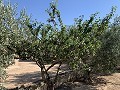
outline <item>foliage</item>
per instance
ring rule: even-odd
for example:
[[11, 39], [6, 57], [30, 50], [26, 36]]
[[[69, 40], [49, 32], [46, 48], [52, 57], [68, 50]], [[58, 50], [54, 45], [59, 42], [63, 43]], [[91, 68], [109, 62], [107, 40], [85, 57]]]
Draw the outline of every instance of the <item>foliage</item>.
[[[114, 6], [111, 11], [107, 16], [102, 19], [97, 19], [96, 16], [98, 14], [95, 14], [91, 15], [89, 20], [83, 21], [83, 17], [81, 16], [80, 18], [76, 19], [76, 23], [70, 28], [68, 32], [69, 32], [69, 44], [70, 48], [68, 48], [69, 50], [66, 56], [67, 56], [70, 58], [68, 59], [70, 66], [72, 66], [73, 71], [76, 73], [76, 79], [80, 78], [81, 76], [85, 79], [83, 80], [88, 82], [90, 79], [90, 72], [96, 72], [97, 68], [96, 65], [99, 64], [99, 60], [95, 58], [98, 51], [101, 47], [102, 44], [101, 39], [101, 38], [105, 32], [106, 32], [109, 27], [109, 22], [110, 20], [114, 14], [115, 10]], [[101, 64], [104, 65], [105, 61]], [[107, 63], [106, 67], [108, 65]], [[105, 71], [105, 68], [104, 69]]]
[[[96, 61], [98, 60], [94, 60], [94, 56], [95, 57], [98, 50], [101, 46], [101, 39], [100, 37], [105, 33], [108, 28], [110, 19], [111, 19], [115, 11], [115, 8], [112, 8], [111, 12], [104, 18], [102, 19], [97, 19], [96, 16], [98, 14], [95, 14], [91, 15], [89, 20], [83, 21], [83, 18], [81, 17], [76, 19], [75, 24], [71, 26], [68, 29], [63, 23], [60, 14], [59, 10], [57, 10], [55, 2], [50, 4], [50, 9], [47, 10], [48, 13], [50, 17], [48, 20], [48, 24], [42, 24], [38, 25], [34, 24], [29, 24], [28, 27], [29, 27], [32, 34], [33, 34], [36, 39], [30, 46], [32, 51], [30, 56], [36, 61], [37, 65], [41, 68], [42, 78], [43, 79], [46, 84], [47, 82], [48, 88], [49, 88], [54, 86], [57, 80], [58, 75], [61, 64], [67, 64], [69, 65], [71, 70], [76, 73], [76, 77], [78, 73], [80, 77], [81, 73], [82, 74], [85, 80], [89, 79], [89, 72], [93, 71], [97, 67], [93, 67], [100, 62]], [[56, 64], [58, 64], [59, 62], [59, 67], [56, 73], [56, 75], [54, 81], [52, 81], [48, 72], [48, 70]], [[46, 63], [51, 63], [51, 66], [47, 68], [45, 66]], [[59, 23], [56, 22], [58, 21]]]
[[35, 39], [34, 38], [30, 31], [29, 32], [29, 27], [28, 29], [27, 25], [30, 21], [30, 17], [27, 15], [25, 10], [23, 10], [20, 12], [20, 16], [17, 18], [16, 19], [17, 24], [18, 28], [17, 29], [17, 33], [14, 33], [12, 36], [14, 37], [14, 41], [13, 39], [11, 43], [10, 42], [10, 47], [15, 49], [15, 54], [19, 55], [20, 58], [25, 60], [26, 58], [27, 60], [28, 55], [26, 51], [27, 48], [30, 48], [28, 47], [29, 45], [28, 44], [33, 42], [31, 41]]
[[[2, 83], [6, 78], [7, 75], [6, 74], [5, 69], [10, 65], [14, 63], [14, 55], [17, 51], [17, 48], [16, 48], [21, 41], [25, 40], [29, 40], [27, 39], [29, 38], [24, 35], [28, 34], [26, 35], [29, 36], [27, 35], [31, 33], [29, 32], [27, 32], [27, 27], [26, 29], [27, 25], [25, 28], [25, 24], [29, 22], [29, 19], [27, 15], [25, 15], [25, 11], [21, 11], [20, 16], [21, 17], [16, 18], [17, 13], [16, 12], [16, 5], [12, 6], [9, 2], [5, 4], [2, 0], [1, 0], [0, 5], [0, 12], [1, 10], [0, 15], [0, 83], [1, 83], [0, 85], [2, 85]], [[30, 39], [30, 34], [29, 37]]]
[[5, 75], [6, 74], [4, 70], [6, 68], [13, 63], [12, 57], [13, 59], [12, 54], [13, 50], [9, 49], [8, 47], [12, 39], [13, 38], [9, 38], [11, 37], [11, 33], [12, 33], [14, 32], [16, 23], [15, 19], [14, 15], [15, 17], [15, 7], [13, 8], [9, 2], [6, 6], [1, 0], [0, 5], [0, 12], [1, 10], [0, 15], [0, 80], [2, 81], [6, 78]]
[[94, 66], [99, 68], [97, 70], [100, 72], [108, 73], [115, 72], [116, 67], [120, 65], [119, 59], [120, 57], [120, 26], [119, 21], [120, 19], [117, 17], [116, 17], [113, 24], [111, 24], [109, 29], [106, 31], [102, 37], [101, 41], [102, 43], [101, 47], [97, 54], [95, 60], [96, 58], [99, 63], [95, 65], [97, 66]]

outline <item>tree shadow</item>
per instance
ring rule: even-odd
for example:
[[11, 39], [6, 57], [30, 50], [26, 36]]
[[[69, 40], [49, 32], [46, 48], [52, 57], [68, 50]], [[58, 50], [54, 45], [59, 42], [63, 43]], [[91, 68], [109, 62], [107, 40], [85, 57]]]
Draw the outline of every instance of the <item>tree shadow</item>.
[[[100, 84], [101, 85], [105, 85], [107, 81], [106, 80], [102, 78], [97, 78], [99, 77], [95, 76], [92, 78], [94, 82], [95, 83], [90, 84], [86, 84], [82, 82], [79, 82], [79, 85], [71, 84], [70, 84], [67, 82], [65, 82], [67, 80], [63, 81], [65, 80], [61, 81], [63, 80], [61, 79], [67, 79], [68, 77], [69, 76], [65, 76], [63, 75], [63, 76], [61, 75], [58, 82], [63, 82], [64, 82], [67, 84], [65, 85], [62, 84], [57, 88], [54, 90], [96, 90], [96, 87], [94, 87]], [[31, 84], [37, 84], [41, 82], [42, 82], [41, 75], [40, 71], [35, 71], [37, 72], [25, 73], [17, 75], [14, 75], [14, 78], [10, 80], [10, 83], [14, 83], [16, 85], [14, 86], [19, 86], [29, 84], [27, 85], [31, 86]], [[58, 69], [58, 65], [57, 65], [52, 68], [51, 69], [49, 72], [51, 77], [54, 76], [55, 76], [56, 71], [55, 73], [54, 71], [57, 67]], [[61, 72], [63, 72], [69, 70], [66, 66], [67, 65], [63, 65], [61, 68]]]
[[109, 82], [105, 79], [101, 77], [95, 76], [92, 78], [93, 82], [94, 83], [90, 83], [95, 86], [100, 85], [104, 85], [108, 83]]
[[20, 83], [20, 85], [23, 84], [35, 82], [35, 81], [40, 80], [41, 75], [39, 71], [35, 72], [29, 73], [27, 73], [16, 75], [15, 74], [13, 79], [9, 79], [11, 80], [8, 82], [13, 83], [15, 83], [15, 86], [19, 85]]
[[[87, 84], [80, 82], [78, 83], [80, 84], [77, 84], [73, 83], [75, 84], [67, 82], [63, 84], [62, 84], [55, 89], [56, 90], [96, 90], [96, 87], [98, 84], [103, 85], [101, 84], [106, 84], [107, 81], [105, 79], [101, 78], [94, 77], [94, 79], [93, 77], [94, 83], [92, 84]], [[41, 74], [38, 70], [37, 72], [27, 73], [22, 74], [13, 76], [16, 78], [14, 79], [13, 80], [12, 78], [11, 83], [15, 83], [16, 86], [21, 85], [19, 86], [29, 83], [33, 83], [28, 85], [30, 86], [26, 86], [29, 87], [31, 86], [32, 88], [32, 84], [36, 85], [34, 84], [38, 85], [38, 83], [42, 82], [41, 75]], [[59, 79], [65, 79], [67, 79], [63, 77], [63, 76]], [[55, 75], [54, 74], [56, 73], [52, 72], [54, 73], [51, 72], [51, 74]], [[12, 89], [15, 90], [17, 89]]]
[[21, 62], [35, 62], [35, 61], [28, 59], [29, 60], [18, 59], [20, 63]]

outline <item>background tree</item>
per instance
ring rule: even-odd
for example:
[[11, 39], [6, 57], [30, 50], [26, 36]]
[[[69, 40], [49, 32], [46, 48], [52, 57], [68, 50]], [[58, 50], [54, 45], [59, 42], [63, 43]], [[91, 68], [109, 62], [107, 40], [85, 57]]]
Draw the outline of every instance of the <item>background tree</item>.
[[[21, 11], [19, 18], [16, 18], [17, 13], [16, 12], [16, 5], [14, 5], [12, 6], [8, 1], [6, 4], [1, 0], [0, 1], [0, 86], [2, 86], [3, 81], [6, 79], [6, 74], [5, 69], [10, 65], [14, 63], [14, 54], [16, 54], [18, 49], [17, 48], [20, 43], [24, 40], [28, 40], [28, 37], [25, 37], [29, 35], [29, 39], [30, 37], [30, 32], [27, 31], [27, 26], [25, 27], [26, 24], [24, 23], [28, 23], [30, 20], [30, 19], [25, 13], [25, 11]], [[1, 89], [3, 87], [0, 88]]]
[[102, 43], [101, 47], [97, 53], [96, 57], [95, 59], [100, 63], [96, 64], [98, 68], [97, 70], [100, 72], [109, 73], [114, 72], [116, 71], [116, 67], [119, 66], [120, 62], [119, 63], [120, 53], [120, 21], [119, 17], [117, 17], [113, 20], [115, 21], [111, 24], [110, 25], [109, 27], [102, 37], [101, 41]]
[[4, 1], [0, 1], [0, 12], [1, 10], [0, 15], [0, 80], [3, 81], [1, 80], [5, 79], [5, 73], [4, 69], [13, 63], [13, 56], [12, 58], [13, 50], [11, 49], [9, 49], [10, 42], [12, 41], [11, 34], [14, 33], [15, 33], [16, 28], [15, 13], [16, 15], [15, 10], [16, 7], [14, 6], [13, 8], [10, 3], [9, 3], [5, 5], [3, 2]]
[[[69, 65], [72, 66], [73, 71], [76, 73], [76, 81], [77, 79], [82, 77], [83, 79], [83, 81], [88, 82], [90, 79], [90, 72], [95, 72], [96, 68], [97, 67], [93, 67], [99, 63], [100, 62], [96, 59], [94, 59], [96, 55], [98, 50], [100, 49], [102, 44], [101, 41], [100, 37], [106, 32], [109, 26], [110, 20], [114, 14], [115, 10], [115, 8], [113, 7], [110, 13], [102, 19], [97, 19], [96, 16], [98, 14], [95, 14], [91, 15], [89, 20], [83, 21], [83, 17], [81, 16], [80, 18], [76, 19], [76, 21], [75, 25], [72, 26], [69, 30], [70, 44], [68, 45], [71, 46], [67, 49], [69, 49], [69, 54], [67, 55], [69, 58]], [[106, 62], [103, 62], [103, 66], [104, 64]]]

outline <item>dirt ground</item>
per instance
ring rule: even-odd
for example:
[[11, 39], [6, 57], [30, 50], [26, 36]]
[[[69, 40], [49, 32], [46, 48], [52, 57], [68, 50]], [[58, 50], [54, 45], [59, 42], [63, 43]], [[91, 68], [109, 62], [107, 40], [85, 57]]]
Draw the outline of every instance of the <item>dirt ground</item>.
[[[5, 84], [4, 85], [5, 87], [10, 89], [11, 88], [19, 87], [24, 84], [25, 85], [31, 85], [32, 83], [33, 82], [34, 82], [40, 79], [40, 68], [34, 63], [36, 62], [25, 62], [16, 60], [16, 61], [15, 65], [10, 66], [8, 69], [6, 69], [7, 72], [9, 77], [7, 79]], [[120, 90], [120, 73], [114, 73], [114, 74], [106, 76], [102, 76], [98, 77], [98, 81], [100, 77], [101, 78], [105, 80], [106, 82], [105, 84], [103, 83], [98, 84], [93, 86], [91, 85], [82, 85], [79, 87], [75, 87], [74, 90]], [[55, 67], [50, 70], [50, 72], [54, 73], [57, 67], [57, 64]], [[47, 67], [50, 65], [45, 66]], [[77, 82], [76, 83], [77, 85]]]
[[[41, 79], [40, 68], [37, 66], [35, 62], [25, 61], [23, 61], [15, 60], [15, 64], [11, 66], [7, 67], [9, 68], [7, 69], [6, 70], [8, 74], [8, 77], [4, 85], [5, 87], [9, 89], [17, 87], [19, 87], [24, 84], [26, 86], [28, 86], [32, 84], [32, 83], [37, 81]], [[56, 69], [58, 66], [59, 65], [55, 65], [54, 67], [49, 70], [49, 73], [53, 74], [51, 75], [55, 74], [56, 70]], [[51, 65], [46, 65], [46, 67], [50, 66]], [[62, 66], [63, 68], [64, 70], [64, 65]]]

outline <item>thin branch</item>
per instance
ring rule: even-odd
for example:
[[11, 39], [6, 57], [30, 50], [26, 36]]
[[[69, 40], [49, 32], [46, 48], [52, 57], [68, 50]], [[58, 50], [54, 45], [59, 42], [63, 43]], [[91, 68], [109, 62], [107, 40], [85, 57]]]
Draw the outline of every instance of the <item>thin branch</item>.
[[58, 78], [60, 68], [62, 64], [62, 62], [60, 62], [60, 63], [55, 76], [54, 83], [55, 84]]
[[[50, 79], [50, 77], [45, 67], [43, 62], [41, 61], [37, 62], [39, 61], [35, 60], [37, 65], [41, 68], [42, 78], [45, 80], [43, 81], [47, 81], [45, 79]], [[45, 75], [46, 73], [47, 78], [45, 78], [44, 74]], [[43, 71], [43, 69], [44, 69], [44, 70]]]
[[62, 61], [57, 61], [55, 62], [45, 70], [49, 71], [50, 67], [51, 68], [56, 64], [60, 63]]

